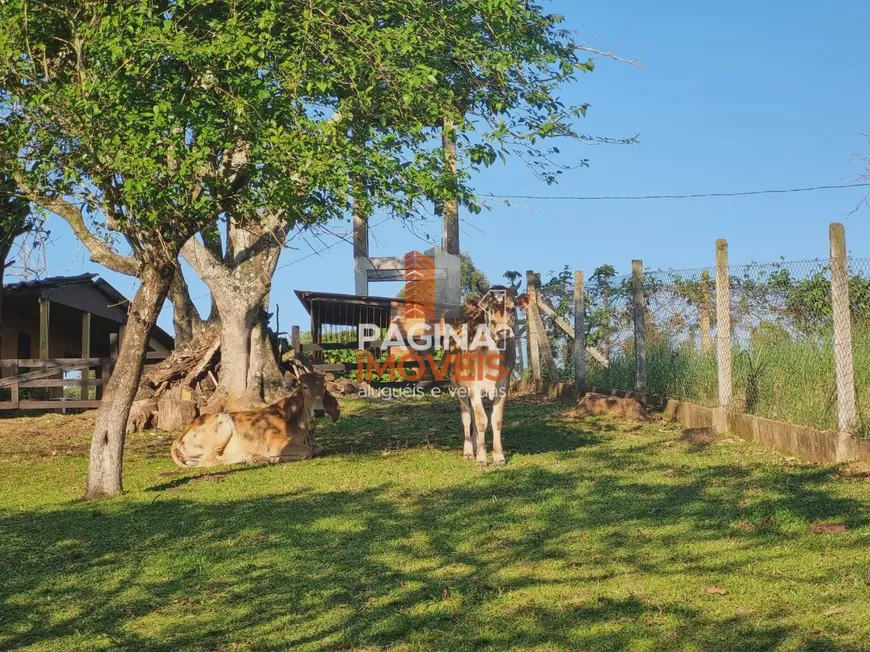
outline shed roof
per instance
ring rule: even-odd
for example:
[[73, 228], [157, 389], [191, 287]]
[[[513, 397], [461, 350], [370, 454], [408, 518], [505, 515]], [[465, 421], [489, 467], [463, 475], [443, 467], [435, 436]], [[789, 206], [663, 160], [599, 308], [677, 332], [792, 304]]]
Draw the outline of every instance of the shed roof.
[[383, 327], [387, 327], [398, 306], [405, 303], [404, 299], [392, 297], [383, 297], [297, 290], [295, 293], [309, 314], [316, 318], [319, 323], [335, 325], [355, 326], [361, 323], [371, 323]]
[[[126, 324], [129, 299], [104, 279], [92, 272], [73, 276], [55, 276], [37, 280], [25, 281], [4, 285], [4, 295], [9, 298], [21, 298], [32, 297], [64, 305], [96, 315], [120, 324]], [[151, 336], [165, 346], [172, 348], [174, 344], [174, 337], [155, 324], [151, 332]]]

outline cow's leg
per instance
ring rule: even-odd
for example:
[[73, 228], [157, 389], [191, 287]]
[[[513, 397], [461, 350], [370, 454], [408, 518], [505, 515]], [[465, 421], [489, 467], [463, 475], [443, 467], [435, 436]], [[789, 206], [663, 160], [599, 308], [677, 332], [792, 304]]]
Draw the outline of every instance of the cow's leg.
[[472, 410], [469, 398], [465, 395], [461, 395], [459, 398], [464, 437], [463, 455], [464, 459], [473, 459], [475, 452], [475, 442], [472, 438], [472, 427], [473, 423]]
[[488, 425], [488, 418], [483, 401], [481, 392], [475, 392], [471, 398], [474, 415], [474, 423], [476, 427], [477, 437], [477, 448], [476, 457], [478, 466], [486, 466], [487, 462], [487, 454], [485, 442], [485, 436]]
[[217, 421], [211, 443], [210, 449], [203, 458], [199, 465], [205, 467], [231, 463], [236, 463], [243, 460], [236, 460], [228, 461], [220, 458], [235, 433], [235, 425], [229, 415], [221, 415], [221, 418]]
[[497, 466], [505, 466], [506, 463], [502, 447], [501, 432], [503, 421], [503, 416], [506, 399], [506, 395], [498, 391], [493, 399], [493, 404], [491, 416], [491, 421], [493, 432], [493, 463]]

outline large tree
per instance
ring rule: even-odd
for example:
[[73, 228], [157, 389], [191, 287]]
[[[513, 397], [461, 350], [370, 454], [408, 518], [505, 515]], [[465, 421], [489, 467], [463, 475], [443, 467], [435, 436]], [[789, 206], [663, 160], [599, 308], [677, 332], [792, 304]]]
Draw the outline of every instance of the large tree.
[[[589, 44], [578, 44], [560, 27], [561, 17], [546, 14], [539, 5], [519, 0], [366, 1], [332, 2], [286, 7], [287, 24], [298, 26], [294, 46], [276, 53], [276, 66], [283, 56], [303, 63], [284, 79], [295, 88], [323, 88], [318, 108], [349, 148], [329, 165], [348, 177], [344, 186], [356, 199], [356, 210], [365, 216], [383, 207], [404, 220], [429, 210], [415, 199], [423, 196], [455, 214], [460, 201], [476, 210], [468, 182], [471, 171], [515, 154], [524, 159], [538, 176], [552, 183], [563, 170], [551, 156], [559, 150], [539, 147], [542, 137], [590, 138], [575, 131], [575, 118], [586, 113], [586, 105], [568, 106], [560, 101], [556, 92], [579, 73], [593, 70]], [[211, 290], [221, 325], [221, 375], [211, 408], [262, 400], [276, 369], [263, 324], [272, 274], [294, 214], [292, 210], [258, 220], [255, 228], [249, 227], [251, 207], [232, 202], [222, 214], [224, 243], [204, 235], [186, 242], [182, 255]], [[233, 84], [231, 77], [214, 69], [217, 83]], [[362, 64], [364, 76], [335, 74], [345, 69], [357, 70]], [[257, 141], [245, 142], [244, 156], [259, 145]], [[238, 183], [254, 183], [242, 171]], [[440, 139], [443, 147], [429, 150], [429, 144]], [[256, 255], [238, 256], [238, 250], [255, 251]], [[342, 200], [331, 207], [348, 208]]]
[[[171, 287], [177, 306], [189, 300], [176, 262], [180, 251], [210, 287], [222, 326], [222, 397], [231, 399], [262, 391], [257, 346], [263, 341], [262, 318], [278, 253], [291, 229], [345, 216], [355, 191], [368, 213], [377, 209], [405, 219], [426, 211], [427, 202], [463, 201], [474, 207], [467, 179], [475, 167], [518, 153], [547, 181], [560, 172], [537, 142], [543, 136], [582, 137], [572, 126], [586, 108], [562, 105], [557, 89], [593, 66], [556, 17], [545, 14], [537, 5], [518, 0], [319, 0], [315, 3], [288, 3], [281, 0], [128, 0], [120, 2], [8, 0], [0, 4], [0, 155], [16, 182], [20, 194], [66, 220], [97, 262], [140, 279], [117, 365], [105, 392], [93, 439], [87, 493], [91, 497], [120, 492], [125, 425], [141, 373], [149, 332]], [[443, 124], [458, 149], [456, 170], [443, 168], [444, 152], [430, 145]]]

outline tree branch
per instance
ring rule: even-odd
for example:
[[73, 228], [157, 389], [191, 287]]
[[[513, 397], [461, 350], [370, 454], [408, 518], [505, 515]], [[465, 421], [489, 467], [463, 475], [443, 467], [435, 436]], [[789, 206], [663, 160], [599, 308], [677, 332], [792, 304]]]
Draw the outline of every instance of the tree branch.
[[582, 44], [575, 46], [575, 50], [586, 52], [593, 55], [608, 58], [621, 63], [626, 63], [635, 67], [641, 68], [645, 67], [639, 58], [629, 59], [624, 58], [615, 54], [616, 48], [620, 45], [622, 41], [618, 41], [607, 51], [601, 50], [591, 47], [592, 43], [601, 38], [601, 34], [589, 40]]
[[205, 246], [194, 236], [185, 243], [181, 250], [183, 258], [210, 289], [217, 284], [230, 287], [235, 285], [234, 280], [222, 260], [215, 256], [211, 250]]
[[116, 252], [108, 245], [95, 236], [89, 229], [86, 224], [80, 207], [59, 196], [51, 197], [29, 189], [23, 179], [16, 175], [16, 181], [27, 199], [65, 220], [70, 226], [74, 233], [88, 250], [91, 256], [91, 260], [119, 273], [138, 277], [141, 265], [136, 258], [122, 255]]

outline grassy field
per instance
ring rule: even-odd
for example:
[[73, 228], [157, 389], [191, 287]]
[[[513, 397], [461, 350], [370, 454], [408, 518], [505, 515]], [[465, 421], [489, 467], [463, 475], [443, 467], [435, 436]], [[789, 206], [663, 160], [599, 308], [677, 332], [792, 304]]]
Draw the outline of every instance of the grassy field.
[[[639, 427], [601, 419], [565, 420], [566, 405], [518, 396], [509, 403], [505, 432], [508, 467], [480, 469], [461, 459], [458, 407], [449, 401], [343, 402], [344, 418], [318, 435], [329, 456], [280, 466], [177, 471], [167, 456], [171, 435], [153, 432], [132, 436], [126, 460], [126, 496], [93, 504], [81, 503], [90, 415], [0, 419], [0, 569], [0, 647], [42, 650], [498, 649], [679, 650], [866, 650], [870, 644], [870, 488], [866, 475], [799, 464], [793, 459], [728, 438], [706, 445], [680, 441], [681, 431], [654, 421]], [[846, 525], [845, 533], [815, 532], [821, 523]]]

